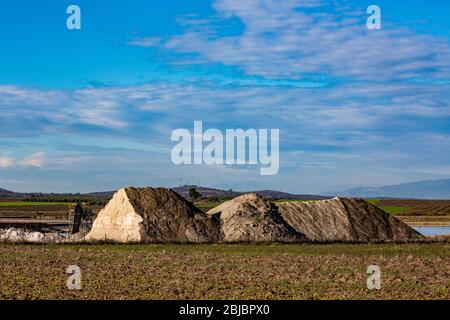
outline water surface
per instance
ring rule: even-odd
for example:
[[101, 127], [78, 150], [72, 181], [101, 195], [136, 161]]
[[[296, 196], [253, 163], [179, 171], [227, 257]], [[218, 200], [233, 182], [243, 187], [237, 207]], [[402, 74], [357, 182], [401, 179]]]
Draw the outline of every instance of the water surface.
[[427, 236], [446, 235], [450, 235], [450, 226], [416, 226], [418, 227], [413, 227], [415, 230], [419, 232], [423, 235]]

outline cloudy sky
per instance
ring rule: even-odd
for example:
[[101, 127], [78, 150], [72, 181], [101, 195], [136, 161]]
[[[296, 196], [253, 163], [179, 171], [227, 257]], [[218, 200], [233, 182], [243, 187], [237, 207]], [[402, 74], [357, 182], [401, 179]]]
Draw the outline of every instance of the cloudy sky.
[[[313, 193], [359, 186], [372, 186], [450, 177], [450, 1], [392, 0], [327, 1], [323, 0], [175, 0], [159, 1], [53, 0], [32, 1], [2, 1], [0, 21], [0, 187], [20, 191], [82, 192], [108, 190], [130, 185], [175, 186], [182, 182], [237, 190], [272, 189], [300, 193]], [[179, 128], [192, 129], [194, 120], [202, 120], [204, 128], [280, 128], [280, 170], [276, 176], [260, 176], [258, 166], [175, 166], [170, 159], [172, 130]], [[66, 9], [72, 3], [81, 7], [82, 30], [66, 29]], [[380, 6], [382, 13], [382, 30], [368, 30], [366, 8], [372, 4]]]

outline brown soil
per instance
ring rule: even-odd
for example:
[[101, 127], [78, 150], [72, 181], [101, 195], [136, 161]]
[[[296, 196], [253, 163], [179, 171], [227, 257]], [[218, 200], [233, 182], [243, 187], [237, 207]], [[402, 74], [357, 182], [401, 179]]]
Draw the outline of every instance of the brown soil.
[[375, 204], [380, 207], [409, 207], [411, 208], [401, 213], [401, 215], [406, 216], [450, 216], [450, 200], [428, 200], [401, 199], [397, 200], [381, 200]]
[[145, 231], [145, 240], [153, 242], [158, 241], [195, 242], [210, 242], [219, 240], [219, 234], [218, 223], [206, 215], [200, 210], [172, 190], [161, 188], [127, 188], [126, 192], [131, 204], [143, 219], [143, 224]]
[[[304, 244], [286, 245], [184, 245], [160, 244], [135, 246], [130, 245], [64, 246], [0, 245], [0, 299], [199, 299], [417, 299], [450, 299], [450, 244], [413, 244], [353, 245], [345, 244], [315, 245]], [[64, 272], [70, 263], [79, 266], [82, 272], [82, 290], [68, 290], [66, 284], [68, 275]], [[381, 290], [369, 290], [366, 285], [368, 265], [378, 265], [382, 272]]]
[[301, 233], [306, 235], [310, 240], [317, 241], [361, 241], [365, 242], [374, 241], [397, 240], [407, 240], [424, 238], [424, 237], [404, 223], [373, 205], [361, 199], [333, 198], [335, 199], [310, 202], [292, 202], [278, 203], [277, 206], [282, 217], [296, 230]]

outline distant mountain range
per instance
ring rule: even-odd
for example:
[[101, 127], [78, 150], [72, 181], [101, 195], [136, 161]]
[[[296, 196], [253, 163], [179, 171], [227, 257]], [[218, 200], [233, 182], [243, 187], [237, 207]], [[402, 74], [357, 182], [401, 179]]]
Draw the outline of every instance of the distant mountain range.
[[[242, 194], [254, 192], [266, 198], [273, 199], [303, 200], [318, 200], [331, 198], [327, 196], [298, 194], [294, 194], [271, 190], [249, 191], [241, 192], [230, 190], [224, 190], [199, 186], [193, 185], [187, 185], [179, 187], [171, 188], [174, 191], [188, 199], [189, 189], [194, 188], [200, 193], [201, 197], [220, 198], [233, 198]], [[0, 198], [28, 198], [34, 196], [42, 197], [49, 196], [53, 196], [58, 194], [52, 193], [47, 194], [45, 193], [18, 193], [0, 188]], [[115, 191], [106, 191], [104, 192], [94, 192], [82, 194], [78, 194], [81, 196], [111, 198]]]
[[450, 199], [450, 179], [442, 179], [440, 180], [429, 180], [378, 187], [359, 187], [337, 192], [326, 192], [322, 194], [349, 197], [374, 198], [401, 198], [424, 199], [441, 199], [443, 200]]
[[15, 193], [15, 192], [0, 188], [0, 198], [14, 198], [19, 197], [20, 199], [20, 193]]
[[302, 200], [314, 200], [329, 199], [329, 196], [312, 195], [304, 194], [294, 194], [283, 192], [271, 190], [245, 191], [241, 192], [230, 190], [224, 190], [193, 185], [192, 186], [186, 185], [185, 186], [177, 187], [171, 189], [179, 194], [184, 197], [188, 197], [189, 189], [194, 188], [200, 193], [202, 197], [221, 198], [232, 198], [243, 194], [250, 193], [255, 193], [265, 198], [272, 199]]
[[[202, 197], [219, 198], [231, 198], [250, 192], [256, 193], [266, 198], [273, 199], [304, 200], [315, 200], [328, 199], [335, 196], [348, 197], [373, 198], [400, 198], [423, 199], [450, 199], [450, 179], [442, 179], [440, 180], [431, 180], [378, 187], [362, 187], [354, 188], [342, 191], [335, 191], [325, 192], [321, 195], [299, 194], [295, 194], [271, 190], [248, 191], [242, 192], [230, 190], [224, 190], [192, 185], [188, 185], [172, 188], [172, 190], [187, 198], [190, 188], [194, 188], [199, 192]], [[57, 195], [54, 193], [49, 194], [43, 193], [18, 193], [0, 188], [0, 198], [25, 198], [33, 196]], [[96, 192], [81, 194], [83, 196], [108, 198], [112, 197], [114, 191], [106, 191], [104, 192]]]

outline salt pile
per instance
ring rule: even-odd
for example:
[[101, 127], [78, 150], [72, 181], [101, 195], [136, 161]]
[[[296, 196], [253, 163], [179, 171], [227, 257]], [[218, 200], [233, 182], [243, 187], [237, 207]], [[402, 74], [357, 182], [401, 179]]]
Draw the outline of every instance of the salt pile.
[[220, 234], [218, 223], [173, 191], [162, 188], [130, 188], [121, 189], [115, 193], [112, 199], [99, 213], [93, 224], [91, 231], [86, 235], [86, 240], [91, 241], [141, 242], [211, 242], [219, 240]]
[[23, 230], [25, 229], [12, 228], [7, 229], [0, 229], [0, 242], [15, 243], [43, 243], [58, 242], [63, 239], [55, 233], [45, 233]]
[[259, 241], [292, 241], [307, 240], [304, 236], [287, 224], [277, 211], [275, 206], [256, 194], [247, 194], [235, 198], [220, 205], [207, 212], [207, 214], [220, 220], [221, 224], [222, 238], [224, 242]]
[[246, 194], [228, 201], [204, 213], [173, 191], [162, 188], [130, 188], [118, 190], [109, 203], [99, 213], [86, 237], [87, 241], [144, 242], [205, 242], [290, 241], [339, 241], [360, 242], [383, 241], [402, 241], [422, 239], [422, 235], [404, 223], [373, 205], [361, 199], [336, 198], [331, 200], [300, 202], [273, 203], [255, 194]]
[[315, 241], [358, 241], [362, 242], [391, 240], [394, 241], [402, 241], [423, 238], [423, 236], [415, 230], [393, 216], [386, 213], [377, 207], [361, 199], [335, 198], [330, 200], [326, 200], [306, 202], [287, 202], [277, 204], [278, 210], [280, 214], [285, 220], [290, 225], [297, 231], [306, 235], [308, 239]]

